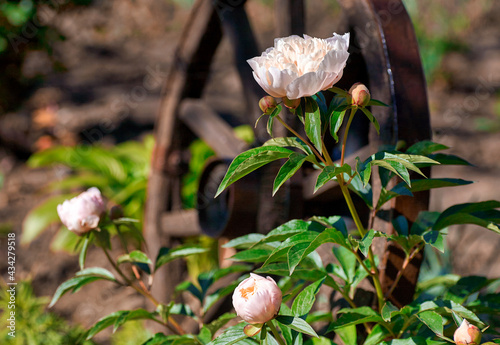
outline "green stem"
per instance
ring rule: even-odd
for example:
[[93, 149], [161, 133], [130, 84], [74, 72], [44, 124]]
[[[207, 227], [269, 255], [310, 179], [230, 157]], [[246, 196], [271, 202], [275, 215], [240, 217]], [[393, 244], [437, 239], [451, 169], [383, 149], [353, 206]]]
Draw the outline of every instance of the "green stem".
[[308, 140], [304, 138], [297, 132], [287, 124], [286, 124], [282, 118], [278, 115], [276, 117], [281, 124], [289, 131], [302, 141], [309, 146], [313, 152], [325, 165], [327, 164], [325, 160], [322, 156], [316, 149]]
[[[349, 210], [361, 237], [365, 236], [366, 232], [367, 232], [362, 223], [351, 197], [347, 186], [344, 180], [343, 174], [339, 174], [337, 178]], [[373, 269], [367, 272], [371, 275], [376, 292], [378, 303], [379, 311], [381, 311], [384, 303], [384, 295], [380, 280], [379, 272], [376, 266], [372, 249], [370, 246], [368, 253], [368, 259]], [[350, 114], [343, 137], [341, 157], [341, 166], [344, 164], [347, 139], [348, 134], [352, 121], [357, 110], [357, 106], [351, 110]]]
[[354, 108], [350, 110], [350, 114], [346, 127], [343, 138], [342, 148], [341, 155], [341, 164], [339, 165], [343, 166], [345, 157], [345, 150], [348, 132], [350, 128], [352, 121], [357, 110], [357, 107], [354, 107]]
[[[125, 280], [126, 284], [148, 299], [149, 299], [157, 308], [160, 304], [149, 292], [138, 287], [129, 279], [125, 275], [122, 271], [117, 265], [111, 257], [108, 251], [105, 247], [101, 247], [103, 250], [108, 260], [118, 274]], [[175, 333], [181, 335], [185, 334], [184, 330], [180, 326], [176, 321], [169, 316], [168, 321], [171, 324], [163, 324], [168, 328]]]
[[272, 320], [271, 320], [266, 323], [266, 324], [270, 329], [276, 339], [280, 345], [286, 345], [286, 343], [279, 333], [278, 332], [276, 328], [272, 322]]

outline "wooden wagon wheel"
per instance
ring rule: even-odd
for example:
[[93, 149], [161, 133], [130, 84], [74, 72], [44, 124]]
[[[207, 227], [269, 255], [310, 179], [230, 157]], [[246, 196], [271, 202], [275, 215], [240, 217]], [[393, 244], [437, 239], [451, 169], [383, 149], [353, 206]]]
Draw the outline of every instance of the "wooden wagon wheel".
[[[145, 237], [150, 251], [154, 253], [163, 245], [171, 245], [177, 238], [199, 234], [204, 222], [209, 225], [209, 231], [233, 230], [242, 234], [246, 231], [265, 231], [283, 219], [267, 219], [272, 213], [299, 218], [305, 215], [306, 205], [326, 204], [330, 206], [338, 199], [338, 187], [332, 182], [319, 193], [312, 195], [310, 185], [315, 178], [314, 174], [305, 175], [292, 182], [277, 201], [270, 198], [270, 184], [265, 180], [266, 176], [246, 179], [224, 198], [220, 198], [201, 210], [183, 210], [180, 195], [181, 179], [189, 159], [187, 145], [197, 135], [212, 147], [220, 160], [208, 164], [201, 182], [202, 195], [213, 193], [215, 187], [209, 183], [224, 174], [223, 161], [232, 158], [247, 147], [245, 143], [236, 138], [231, 128], [211, 109], [199, 99], [208, 75], [211, 60], [223, 35], [228, 35], [235, 52], [235, 60], [245, 91], [250, 124], [261, 114], [257, 104], [263, 92], [254, 80], [245, 60], [260, 54], [244, 9], [245, 0], [198, 0], [194, 6], [176, 52], [175, 60], [165, 86], [163, 99], [156, 126], [156, 141], [149, 184], [145, 218]], [[357, 155], [363, 157], [375, 152], [380, 145], [404, 140], [409, 144], [431, 137], [425, 84], [416, 41], [411, 22], [400, 0], [388, 2], [384, 0], [338, 0], [344, 9], [345, 31], [351, 32], [350, 59], [340, 86], [347, 87], [355, 81], [366, 82], [375, 98], [394, 106], [390, 108], [372, 109], [381, 124], [381, 137], [370, 133], [367, 145], [351, 156], [350, 161]], [[277, 0], [278, 37], [294, 33], [302, 34], [304, 30], [303, 0]], [[384, 288], [389, 289], [402, 262], [402, 251], [389, 243], [378, 250], [383, 256], [381, 267]], [[392, 295], [397, 306], [407, 304], [413, 295], [421, 259], [417, 256], [409, 267]], [[427, 210], [429, 193], [416, 193], [415, 198], [397, 198], [388, 208], [389, 213], [406, 215], [412, 222], [420, 210]], [[155, 289], [160, 293], [169, 295], [181, 276], [180, 267], [171, 265], [166, 269], [157, 273]], [[390, 221], [376, 220], [375, 229], [393, 232]], [[220, 216], [219, 221], [214, 223], [212, 218], [207, 222], [202, 218], [207, 216], [207, 209], [210, 216]], [[348, 76], [355, 76], [356, 80], [349, 80]], [[239, 222], [237, 226], [231, 221], [235, 219]], [[268, 222], [259, 223], [258, 218]]]

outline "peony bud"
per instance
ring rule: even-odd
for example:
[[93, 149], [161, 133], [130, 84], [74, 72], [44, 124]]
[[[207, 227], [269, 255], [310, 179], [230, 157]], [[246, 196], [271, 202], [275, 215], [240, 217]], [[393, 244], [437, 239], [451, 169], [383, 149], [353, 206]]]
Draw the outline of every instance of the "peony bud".
[[269, 114], [276, 108], [277, 104], [277, 103], [274, 97], [270, 96], [265, 96], [260, 99], [259, 104], [260, 109], [266, 114]]
[[356, 83], [350, 88], [349, 93], [352, 98], [352, 104], [364, 107], [362, 106], [367, 106], [371, 98], [370, 93], [368, 89], [364, 84], [360, 83]]
[[283, 97], [282, 99], [285, 106], [290, 109], [295, 109], [300, 105], [301, 99], [291, 99], [293, 100], [286, 98], [288, 97]]
[[481, 331], [475, 326], [470, 324], [465, 318], [459, 328], [455, 331], [454, 336], [454, 340], [457, 345], [479, 345], [482, 335]]
[[282, 292], [273, 279], [269, 277], [265, 278], [255, 274], [251, 273], [250, 277], [241, 282], [235, 290], [233, 294], [233, 305], [238, 315], [245, 321], [251, 324], [261, 324], [271, 320], [276, 316], [280, 308], [282, 299]]
[[57, 206], [57, 212], [62, 222], [69, 230], [74, 232], [78, 235], [82, 235], [97, 227], [101, 216], [106, 210], [105, 203], [100, 192], [95, 186], [91, 188], [72, 199], [65, 201]]

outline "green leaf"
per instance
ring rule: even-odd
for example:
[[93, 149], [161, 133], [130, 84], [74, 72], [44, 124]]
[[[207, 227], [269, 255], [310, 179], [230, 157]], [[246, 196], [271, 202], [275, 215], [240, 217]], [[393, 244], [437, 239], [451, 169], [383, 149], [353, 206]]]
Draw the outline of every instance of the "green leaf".
[[141, 251], [137, 250], [135, 250], [127, 254], [122, 255], [118, 258], [117, 263], [120, 264], [126, 262], [139, 263], [148, 264], [152, 264], [152, 262], [146, 254]]
[[342, 124], [347, 110], [343, 109], [344, 110], [334, 110], [330, 118], [330, 133], [333, 138], [337, 143], [339, 141], [338, 132]]
[[351, 167], [347, 164], [344, 164], [344, 165], [340, 167], [326, 166], [321, 172], [318, 176], [315, 186], [314, 191], [314, 193], [325, 184], [335, 178], [337, 175], [345, 173], [350, 174], [352, 170], [351, 171]]
[[116, 279], [112, 273], [108, 270], [104, 268], [100, 267], [90, 267], [77, 272], [76, 272], [75, 276], [77, 277], [88, 276], [100, 277], [99, 278], [108, 280], [116, 282]]
[[322, 152], [322, 133], [321, 116], [319, 108], [317, 104], [313, 99], [308, 97], [309, 98], [305, 98], [305, 131], [307, 136], [316, 148], [321, 155]]
[[472, 164], [461, 158], [454, 155], [446, 154], [442, 154], [438, 153], [440, 154], [433, 154], [429, 155], [429, 159], [430, 158], [442, 165], [459, 165], [472, 166]]
[[423, 156], [428, 155], [437, 151], [445, 150], [450, 148], [446, 146], [441, 144], [432, 142], [432, 141], [425, 140], [416, 143], [409, 147], [406, 151], [406, 153], [410, 154], [425, 155]]
[[337, 328], [335, 332], [335, 333], [340, 336], [344, 344], [357, 344], [357, 335], [356, 326], [354, 325], [344, 326], [346, 327]]
[[281, 186], [289, 179], [293, 176], [302, 165], [307, 158], [307, 156], [298, 153], [294, 153], [289, 156], [288, 160], [284, 164], [280, 169], [274, 181], [272, 195], [274, 196]]
[[438, 188], [459, 186], [468, 185], [474, 182], [461, 179], [445, 178], [431, 178], [427, 179], [423, 179], [413, 180], [410, 188], [405, 182], [399, 183], [386, 193], [382, 194], [378, 202], [378, 208], [379, 208], [388, 201], [397, 196], [402, 195], [406, 195], [413, 196], [412, 193], [417, 192]]
[[118, 311], [108, 315], [102, 318], [98, 321], [91, 327], [87, 333], [86, 340], [89, 340], [95, 336], [95, 335], [111, 325], [114, 325], [113, 333], [123, 324], [128, 321], [143, 319], [156, 320], [153, 314], [143, 309], [138, 309], [136, 310], [130, 310]]
[[302, 319], [297, 317], [280, 315], [276, 317], [276, 321], [296, 331], [316, 337], [318, 337], [318, 336], [314, 330], [307, 322]]
[[79, 262], [80, 270], [83, 270], [84, 268], [85, 263], [88, 249], [90, 244], [91, 244], [91, 241], [89, 237], [91, 235], [86, 235], [83, 246], [80, 252], [79, 258]]
[[390, 301], [387, 301], [384, 305], [381, 312], [381, 315], [385, 322], [390, 322], [394, 312], [399, 312], [399, 309], [393, 305]]
[[267, 246], [261, 246], [263, 245], [256, 247], [239, 252], [232, 256], [230, 260], [241, 262], [248, 262], [255, 263], [264, 262], [270, 258], [272, 254], [274, 254], [274, 258], [278, 258], [285, 255], [286, 253], [284, 250], [279, 253], [274, 251], [277, 249]]
[[315, 231], [319, 232], [324, 230], [325, 226], [321, 226], [316, 222], [306, 221], [298, 219], [294, 219], [285, 223], [270, 231], [266, 236], [262, 236], [260, 240], [253, 245], [256, 245], [262, 243], [274, 242], [279, 241], [283, 241], [299, 233], [306, 231]]
[[235, 344], [247, 338], [248, 337], [244, 332], [245, 323], [240, 323], [239, 325], [233, 326], [229, 328], [223, 333], [215, 339], [207, 345], [230, 345]]
[[382, 323], [383, 321], [382, 317], [379, 314], [369, 307], [365, 306], [366, 307], [362, 307], [350, 309], [342, 309], [337, 313], [342, 315], [334, 322], [330, 324], [326, 333], [337, 329], [343, 327], [351, 325], [355, 325], [368, 322], [378, 322]]
[[331, 242], [334, 243], [339, 243], [337, 242], [345, 243], [345, 239], [341, 233], [337, 230], [329, 227], [315, 237], [312, 242], [302, 242], [293, 246], [288, 252], [288, 262], [291, 275], [297, 266], [303, 259], [317, 248], [322, 244]]
[[375, 231], [372, 229], [370, 229], [359, 243], [359, 248], [365, 257], [368, 255], [368, 252], [375, 236]]
[[224, 248], [229, 248], [244, 249], [253, 246], [264, 238], [265, 238], [265, 235], [256, 233], [250, 233], [252, 234], [245, 235], [231, 240], [222, 246]]
[[287, 254], [290, 248], [301, 243], [310, 243], [314, 241], [318, 237], [319, 233], [315, 231], [305, 231], [291, 237], [287, 239], [276, 247], [269, 256], [264, 263], [263, 267], [272, 262], [273, 262]]
[[[327, 272], [317, 269], [306, 268], [298, 267], [294, 272], [294, 277], [298, 279], [302, 279], [310, 281], [315, 281], [320, 280], [326, 277], [325, 284], [337, 290], [339, 289], [338, 285], [335, 282], [331, 277], [327, 275]], [[253, 272], [260, 274], [265, 274], [283, 276], [289, 276], [289, 269], [287, 263], [273, 263], [266, 266], [267, 267], [261, 267]]]
[[277, 146], [262, 146], [243, 152], [234, 159], [230, 165], [218, 189], [215, 198], [225, 189], [230, 185], [245, 176], [266, 164], [279, 159], [286, 158], [295, 152], [285, 148]]
[[273, 137], [273, 128], [274, 118], [278, 115], [279, 115], [282, 109], [282, 108], [281, 104], [280, 104], [276, 106], [276, 107], [271, 113], [269, 116], [267, 124], [267, 131], [270, 136]]
[[368, 335], [363, 344], [364, 345], [378, 345], [390, 334], [388, 330], [384, 327], [383, 328], [380, 324], [376, 324], [372, 329], [371, 333]]
[[339, 262], [342, 268], [344, 275], [342, 278], [348, 283], [352, 283], [354, 279], [356, 270], [356, 257], [349, 249], [342, 247], [333, 247], [332, 251]]
[[368, 106], [379, 106], [390, 107], [390, 105], [386, 104], [383, 102], [375, 99], [371, 99], [368, 104]]
[[269, 140], [262, 145], [263, 146], [269, 146], [290, 147], [297, 148], [303, 151], [308, 156], [313, 154], [313, 153], [310, 147], [301, 140], [295, 137], [280, 137], [278, 138], [274, 138]]
[[230, 321], [234, 319], [237, 315], [234, 313], [224, 313], [224, 314], [220, 316], [215, 320], [204, 326], [211, 332], [212, 336], [221, 328]]
[[298, 317], [304, 316], [304, 315], [308, 314], [314, 303], [316, 298], [316, 294], [320, 291], [319, 290], [325, 279], [324, 277], [323, 279], [319, 280], [308, 286], [298, 294], [293, 303], [292, 308], [293, 314]]
[[66, 281], [59, 285], [48, 307], [50, 308], [65, 294], [70, 291], [75, 292], [80, 288], [85, 285], [89, 283], [103, 278], [96, 276], [82, 276], [78, 277], [74, 277]]
[[443, 325], [444, 321], [442, 316], [437, 313], [433, 311], [425, 311], [418, 314], [417, 313], [417, 318], [422, 322], [435, 333], [438, 335], [443, 335]]
[[369, 110], [363, 107], [362, 107], [360, 108], [359, 108], [367, 117], [373, 124], [377, 132], [377, 134], [380, 134], [380, 126], [377, 120]]
[[51, 224], [60, 221], [57, 211], [57, 205], [61, 204], [65, 201], [75, 196], [75, 194], [65, 194], [63, 195], [53, 196], [31, 210], [24, 219], [22, 226], [21, 244], [29, 244], [35, 239]]
[[156, 270], [163, 265], [167, 263], [176, 259], [189, 256], [207, 252], [209, 249], [198, 246], [192, 245], [182, 245], [172, 249], [164, 247], [160, 249], [156, 259], [155, 270]]
[[481, 226], [495, 232], [500, 233], [500, 229], [498, 225], [500, 221], [500, 212], [494, 209], [500, 208], [500, 201], [484, 201], [486, 202], [468, 203], [451, 206], [443, 212], [442, 212], [433, 227], [434, 230], [439, 230], [457, 224], [473, 224]]

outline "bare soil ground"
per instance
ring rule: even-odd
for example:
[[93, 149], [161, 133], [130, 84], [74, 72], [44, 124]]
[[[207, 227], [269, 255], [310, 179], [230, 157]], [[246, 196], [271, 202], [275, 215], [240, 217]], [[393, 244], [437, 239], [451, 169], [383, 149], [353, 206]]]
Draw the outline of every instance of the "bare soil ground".
[[[23, 110], [6, 118], [22, 128], [28, 123], [37, 109], [52, 111], [55, 117], [54, 134], [49, 142], [32, 140], [30, 148], [34, 149], [55, 143], [77, 143], [81, 140], [112, 142], [136, 138], [142, 133], [152, 130], [160, 99], [162, 83], [173, 58], [173, 52], [189, 10], [167, 1], [153, 0], [97, 1], [90, 8], [69, 9], [55, 16], [53, 25], [64, 33], [66, 40], [55, 44], [54, 53], [67, 69], [63, 72], [49, 72], [40, 86], [29, 98]], [[498, 118], [500, 75], [500, 22], [500, 7], [497, 1], [490, 12], [481, 14], [465, 34], [466, 52], [448, 54], [442, 63], [443, 73], [429, 88], [434, 140], [452, 147], [450, 152], [469, 160], [475, 167], [434, 168], [432, 176], [455, 177], [478, 181], [472, 185], [455, 190], [439, 190], [432, 193], [431, 210], [442, 210], [454, 203], [495, 199], [499, 199], [500, 183], [500, 135], [496, 132], [477, 132], [475, 122], [478, 117]], [[0, 170], [5, 176], [4, 186], [0, 191], [0, 223], [5, 224], [19, 236], [25, 214], [47, 196], [42, 187], [58, 178], [55, 169], [30, 169], [7, 150], [0, 148]], [[31, 278], [37, 295], [52, 295], [58, 285], [78, 270], [77, 258], [61, 253], [53, 253], [49, 251], [50, 239], [55, 231], [55, 227], [28, 246], [18, 248], [17, 278]], [[448, 244], [452, 251], [451, 259], [454, 273], [473, 274], [500, 276], [499, 235], [474, 227], [450, 228]], [[86, 287], [76, 295], [64, 296], [53, 309], [69, 319], [86, 327], [112, 311], [144, 305], [142, 299], [128, 291], [118, 290], [111, 284], [102, 283]], [[215, 107], [223, 105], [232, 112], [243, 114], [240, 83], [233, 67], [228, 67], [230, 53], [226, 43], [219, 49], [206, 96]], [[250, 1], [248, 8], [262, 48], [270, 46], [273, 39], [272, 8], [257, 1]], [[309, 24], [308, 34], [325, 38], [333, 31], [325, 14], [336, 10], [319, 0], [308, 15]], [[26, 64], [36, 74], [44, 54], [38, 51]], [[99, 265], [106, 261], [96, 250], [89, 253], [89, 263]], [[5, 249], [5, 241], [2, 237], [0, 244]], [[5, 273], [5, 265], [2, 261], [0, 268]], [[98, 338], [104, 343], [106, 334]]]

